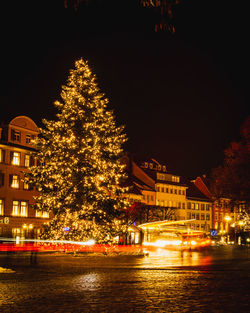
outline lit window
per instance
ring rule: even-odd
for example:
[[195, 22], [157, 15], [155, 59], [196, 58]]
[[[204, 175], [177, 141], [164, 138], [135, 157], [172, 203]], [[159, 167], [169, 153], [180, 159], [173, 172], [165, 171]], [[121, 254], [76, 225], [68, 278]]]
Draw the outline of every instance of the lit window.
[[3, 215], [4, 213], [4, 200], [2, 199], [0, 199], [0, 215]]
[[29, 184], [25, 181], [24, 182], [23, 187], [25, 190], [29, 190], [30, 188]]
[[49, 218], [49, 213], [44, 211], [42, 214], [42, 217], [45, 218]]
[[20, 165], [20, 153], [18, 152], [13, 152], [12, 164], [15, 165]]
[[19, 179], [18, 175], [13, 175], [12, 178], [11, 187], [13, 188], [17, 188], [15, 189], [19, 188]]
[[198, 210], [199, 210], [199, 204], [197, 203], [195, 203], [195, 209]]
[[19, 202], [17, 201], [13, 201], [12, 211], [12, 215], [17, 216], [19, 215]]
[[21, 233], [21, 229], [19, 228], [12, 228], [12, 237], [14, 238], [18, 236], [20, 236]]
[[37, 217], [41, 217], [42, 213], [40, 210], [36, 210], [35, 215]]
[[21, 201], [20, 211], [20, 215], [23, 216], [27, 216], [28, 214], [28, 203], [25, 201]]
[[191, 209], [195, 209], [195, 204], [193, 203], [191, 203]]
[[30, 155], [26, 154], [25, 157], [25, 161], [24, 164], [25, 162], [25, 167], [29, 167], [30, 165]]

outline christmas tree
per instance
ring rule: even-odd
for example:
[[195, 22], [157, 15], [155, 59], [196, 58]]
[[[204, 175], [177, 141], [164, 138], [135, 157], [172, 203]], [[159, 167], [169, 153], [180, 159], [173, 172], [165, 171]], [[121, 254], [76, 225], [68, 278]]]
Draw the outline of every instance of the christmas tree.
[[125, 178], [124, 167], [119, 161], [123, 153], [122, 145], [126, 140], [126, 136], [123, 132], [125, 128], [116, 126], [113, 112], [107, 109], [108, 100], [98, 88], [95, 76], [92, 72], [87, 62], [81, 59], [75, 62], [75, 68], [71, 70], [66, 87], [62, 85], [61, 101], [56, 101], [55, 105], [58, 110], [57, 120], [53, 121], [43, 120], [45, 127], [40, 130], [40, 135], [34, 142], [37, 151], [36, 156], [39, 164], [31, 168], [31, 172], [28, 177], [29, 182], [34, 184], [40, 193], [40, 196], [36, 198], [36, 208], [42, 211], [53, 212], [54, 217], [46, 228], [45, 234], [46, 238], [84, 241], [92, 239], [99, 243], [112, 241], [114, 237], [125, 230], [125, 226], [122, 221], [126, 201], [123, 195], [125, 191], [120, 184]]

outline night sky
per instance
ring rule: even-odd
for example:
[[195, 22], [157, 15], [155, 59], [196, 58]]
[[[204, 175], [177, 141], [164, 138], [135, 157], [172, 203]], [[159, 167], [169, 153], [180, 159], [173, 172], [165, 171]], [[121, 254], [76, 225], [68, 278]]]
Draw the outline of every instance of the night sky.
[[74, 61], [81, 57], [88, 60], [93, 71], [97, 76], [99, 86], [109, 99], [118, 123], [124, 125], [129, 139], [124, 149], [130, 152], [154, 158], [165, 164], [170, 171], [193, 178], [204, 173], [209, 174], [210, 170], [222, 163], [224, 150], [232, 140], [238, 140], [240, 126], [249, 114], [249, 29], [250, 25], [246, 1], [218, 1], [182, 0], [174, 11], [174, 24], [177, 32], [173, 35], [165, 32], [154, 33], [154, 22], [159, 20], [154, 10], [144, 9], [138, 5], [139, 1], [95, 0], [87, 7], [82, 3], [77, 12], [70, 8], [64, 9], [64, 0], [36, 1], [1, 1], [1, 69], [0, 120], [9, 120], [18, 115], [27, 115], [40, 126], [42, 118], [54, 119], [56, 112], [52, 103], [60, 97], [61, 85], [66, 83], [69, 71], [74, 65]]

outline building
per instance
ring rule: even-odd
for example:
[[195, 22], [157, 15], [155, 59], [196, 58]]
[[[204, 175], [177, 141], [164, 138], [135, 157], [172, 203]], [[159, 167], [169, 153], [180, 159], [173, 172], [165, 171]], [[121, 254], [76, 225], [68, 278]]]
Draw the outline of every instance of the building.
[[[149, 222], [168, 220], [173, 220], [177, 221], [186, 220], [190, 220], [190, 228], [196, 230], [200, 230], [204, 232], [209, 232], [212, 227], [212, 203], [211, 199], [200, 191], [193, 182], [191, 182], [176, 174], [170, 173], [167, 169], [166, 165], [162, 165], [154, 159], [143, 161], [130, 156], [128, 159], [127, 164], [128, 171], [131, 188], [131, 194], [127, 196], [132, 199], [133, 190], [137, 190], [137, 204], [132, 206], [134, 214], [137, 218], [137, 220], [135, 219], [139, 224]], [[136, 210], [138, 214], [136, 215]]]
[[190, 228], [196, 230], [200, 230], [209, 233], [212, 228], [212, 200], [201, 192], [196, 186], [192, 180], [191, 182], [187, 182], [187, 187], [188, 185], [186, 197], [187, 199], [187, 203], [186, 218], [189, 219], [193, 220], [190, 225]]
[[230, 226], [230, 224], [234, 224], [238, 218], [238, 217], [235, 210], [231, 208], [230, 203], [230, 199], [224, 198], [216, 199], [210, 190], [210, 183], [206, 176], [204, 175], [196, 178], [194, 182], [195, 186], [205, 195], [212, 201], [212, 229], [216, 230], [217, 234], [219, 235], [223, 235], [229, 232]]
[[0, 133], [0, 237], [5, 237], [38, 238], [43, 224], [49, 220], [49, 216], [47, 212], [36, 211], [34, 207], [35, 202], [34, 197], [39, 194], [33, 187], [24, 182], [24, 174], [30, 166], [36, 165], [36, 161], [32, 155], [34, 149], [32, 146], [32, 140], [37, 136], [39, 131], [37, 125], [28, 116], [18, 116], [10, 121], [8, 124], [1, 124]]

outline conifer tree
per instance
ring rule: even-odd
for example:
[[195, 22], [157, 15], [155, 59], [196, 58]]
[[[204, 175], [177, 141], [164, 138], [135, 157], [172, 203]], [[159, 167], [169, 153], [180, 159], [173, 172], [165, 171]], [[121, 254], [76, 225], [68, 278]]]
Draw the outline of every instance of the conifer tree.
[[123, 132], [123, 126], [117, 127], [113, 112], [107, 109], [108, 100], [98, 88], [95, 76], [92, 72], [87, 62], [81, 59], [75, 62], [75, 68], [71, 70], [66, 87], [62, 85], [61, 101], [56, 101], [55, 105], [58, 110], [57, 120], [53, 121], [43, 120], [45, 127], [40, 130], [40, 135], [34, 142], [37, 151], [36, 156], [39, 165], [32, 167], [28, 180], [35, 185], [40, 193], [36, 200], [36, 209], [43, 211], [52, 212], [54, 217], [47, 227], [45, 234], [46, 238], [60, 239], [83, 240], [93, 239], [100, 243], [109, 241], [125, 229], [121, 218], [124, 211], [125, 201], [123, 196], [124, 190], [119, 183], [125, 178], [124, 167], [119, 161], [123, 153], [122, 145], [126, 140], [126, 136]]

